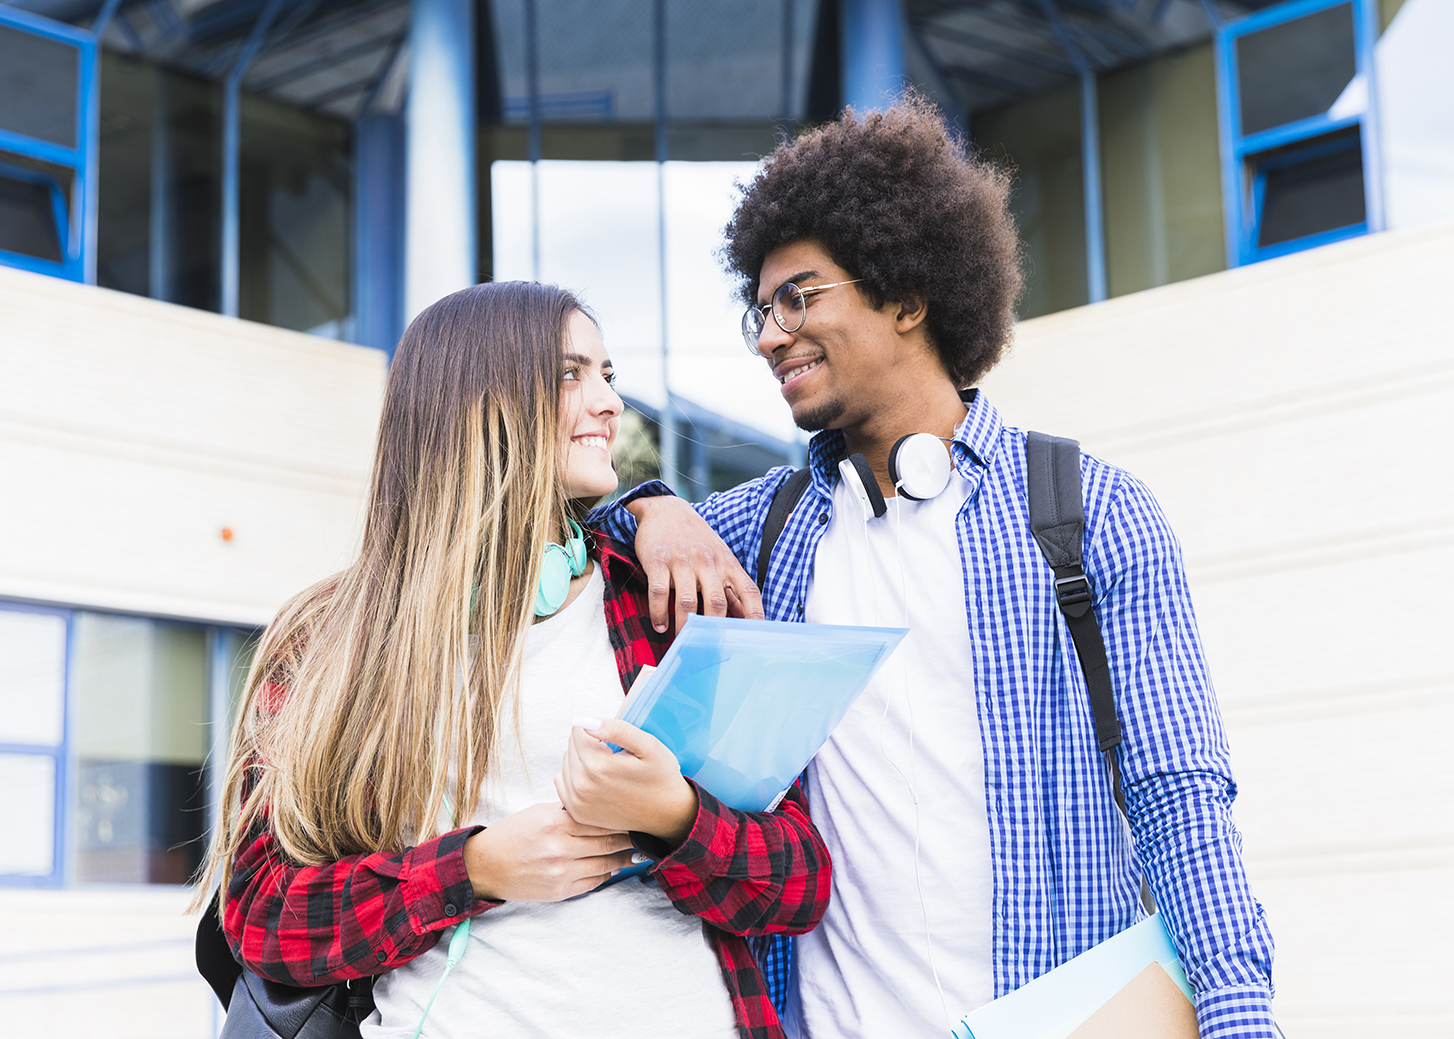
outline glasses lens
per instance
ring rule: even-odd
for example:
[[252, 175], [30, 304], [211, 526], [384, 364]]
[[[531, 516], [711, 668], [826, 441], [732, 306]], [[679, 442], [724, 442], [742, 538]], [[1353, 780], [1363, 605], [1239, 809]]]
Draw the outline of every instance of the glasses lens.
[[772, 299], [772, 305], [774, 316], [783, 331], [790, 333], [797, 331], [803, 323], [805, 312], [805, 298], [799, 287], [791, 283], [785, 283], [775, 292]]
[[754, 307], [748, 307], [744, 312], [741, 324], [741, 329], [745, 345], [755, 356], [758, 352], [758, 344], [765, 320], [761, 311]]

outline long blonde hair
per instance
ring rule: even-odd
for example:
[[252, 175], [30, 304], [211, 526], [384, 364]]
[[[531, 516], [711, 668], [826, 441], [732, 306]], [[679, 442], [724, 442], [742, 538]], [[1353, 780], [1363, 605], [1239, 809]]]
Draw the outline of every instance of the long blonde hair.
[[498, 738], [533, 605], [544, 547], [563, 528], [567, 505], [558, 472], [558, 406], [568, 321], [580, 304], [571, 294], [552, 286], [517, 282], [477, 285], [432, 304], [411, 323], [394, 355], [379, 429], [366, 523], [359, 558], [348, 569], [295, 596], [267, 629], [255, 656], [232, 735], [220, 814], [198, 897], [230, 879], [231, 863], [264, 815], [283, 852], [294, 861], [313, 865], [361, 852], [398, 851], [435, 835], [443, 798], [470, 815]]

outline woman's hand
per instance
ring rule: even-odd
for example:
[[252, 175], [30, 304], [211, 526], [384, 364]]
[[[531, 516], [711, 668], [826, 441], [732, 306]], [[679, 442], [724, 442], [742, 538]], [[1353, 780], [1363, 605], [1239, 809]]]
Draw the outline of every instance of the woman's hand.
[[618, 870], [634, 864], [630, 836], [618, 830], [580, 823], [558, 804], [541, 803], [507, 816], [469, 839], [464, 846], [465, 865], [477, 898], [494, 901], [557, 902], [594, 889]]
[[[573, 818], [612, 830], [634, 830], [654, 835], [676, 848], [692, 830], [699, 807], [695, 790], [681, 775], [679, 763], [672, 752], [652, 735], [619, 719], [578, 718], [573, 726], [561, 773], [554, 778], [559, 797]], [[614, 754], [607, 741], [624, 749]]]

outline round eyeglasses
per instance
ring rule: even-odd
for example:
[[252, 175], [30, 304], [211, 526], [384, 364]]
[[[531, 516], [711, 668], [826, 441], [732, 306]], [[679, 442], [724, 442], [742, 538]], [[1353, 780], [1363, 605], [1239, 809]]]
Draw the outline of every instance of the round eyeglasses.
[[783, 333], [793, 333], [800, 329], [805, 319], [806, 296], [840, 286], [857, 283], [863, 279], [853, 279], [824, 285], [801, 287], [790, 282], [782, 285], [773, 293], [770, 303], [748, 306], [743, 314], [741, 328], [745, 345], [754, 356], [759, 355], [758, 342], [765, 326], [768, 310]]

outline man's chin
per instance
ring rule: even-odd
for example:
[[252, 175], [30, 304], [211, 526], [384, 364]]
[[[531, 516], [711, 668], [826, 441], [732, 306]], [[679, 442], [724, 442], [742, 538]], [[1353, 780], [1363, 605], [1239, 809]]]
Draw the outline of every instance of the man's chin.
[[832, 399], [811, 404], [806, 403], [792, 410], [793, 420], [800, 429], [809, 432], [818, 432], [832, 427], [843, 415], [845, 409], [841, 400]]

